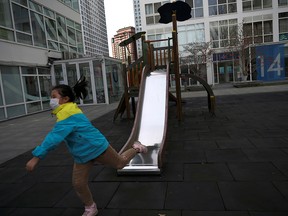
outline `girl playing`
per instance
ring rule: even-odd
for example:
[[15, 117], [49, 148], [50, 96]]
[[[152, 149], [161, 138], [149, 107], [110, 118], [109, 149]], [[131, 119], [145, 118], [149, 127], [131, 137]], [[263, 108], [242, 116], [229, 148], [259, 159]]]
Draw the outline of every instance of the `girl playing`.
[[148, 148], [137, 141], [133, 144], [131, 149], [129, 149], [120, 155], [111, 147], [106, 139], [99, 130], [94, 127], [74, 102], [76, 98], [84, 99], [87, 95], [87, 82], [84, 77], [80, 79], [73, 88], [73, 89], [67, 85], [57, 85], [52, 89], [51, 96], [50, 105], [52, 109], [52, 113], [58, 118], [54, 127], [45, 138], [41, 145], [37, 146], [32, 152], [33, 158], [27, 162], [26, 167], [27, 171], [33, 171], [41, 159], [44, 159], [48, 152], [54, 149], [63, 141], [65, 142], [74, 159], [72, 182], [74, 188], [77, 194], [85, 206], [85, 211], [82, 216], [93, 216], [97, 215], [98, 211], [96, 204], [93, 199], [92, 195], [88, 186], [88, 179], [90, 170], [95, 162], [111, 166], [117, 169], [121, 169], [138, 153], [146, 153]]

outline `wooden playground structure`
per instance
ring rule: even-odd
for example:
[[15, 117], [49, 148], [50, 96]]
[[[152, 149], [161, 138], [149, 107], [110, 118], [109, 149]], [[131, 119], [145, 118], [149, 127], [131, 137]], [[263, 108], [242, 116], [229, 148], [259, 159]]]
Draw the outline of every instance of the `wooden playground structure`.
[[[147, 67], [152, 71], [165, 68], [170, 68], [170, 70], [166, 73], [175, 74], [176, 96], [169, 92], [169, 100], [175, 101], [177, 105], [177, 117], [180, 122], [183, 119], [181, 93], [179, 65], [178, 45], [176, 13], [172, 17], [173, 25], [172, 38], [156, 40], [146, 40], [145, 32], [141, 32], [136, 34], [119, 44], [119, 46], [127, 46], [131, 43], [134, 43], [134, 47], [136, 47], [136, 40], [140, 39], [142, 46], [142, 56], [131, 63], [131, 57], [127, 56], [126, 62], [122, 62], [122, 72], [124, 83], [124, 92], [114, 115], [114, 122], [119, 115], [122, 116], [126, 109], [126, 114], [127, 118], [131, 118], [131, 107], [134, 117], [136, 112], [136, 105], [135, 98], [138, 97], [142, 74], [144, 72], [143, 68]], [[207, 92], [208, 98], [208, 105], [209, 111], [213, 116], [215, 113], [215, 97], [211, 88], [205, 80], [195, 75], [187, 74], [186, 76], [195, 80], [202, 84]], [[159, 47], [154, 47], [154, 43], [167, 42], [167, 46]], [[130, 103], [130, 98], [131, 100], [131, 106]]]

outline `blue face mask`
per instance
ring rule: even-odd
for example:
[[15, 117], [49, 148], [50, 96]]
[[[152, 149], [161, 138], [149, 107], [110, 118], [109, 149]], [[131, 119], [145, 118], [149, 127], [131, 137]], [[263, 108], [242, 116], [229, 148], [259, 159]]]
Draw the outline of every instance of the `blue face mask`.
[[50, 102], [49, 104], [51, 109], [53, 110], [57, 108], [58, 106], [59, 108], [59, 99], [57, 98], [52, 98], [51, 97]]

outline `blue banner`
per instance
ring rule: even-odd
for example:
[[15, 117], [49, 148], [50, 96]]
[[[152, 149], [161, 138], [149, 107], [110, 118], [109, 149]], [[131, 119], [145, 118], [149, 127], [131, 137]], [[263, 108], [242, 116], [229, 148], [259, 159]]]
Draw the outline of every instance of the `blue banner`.
[[277, 44], [275, 45], [271, 45], [257, 46], [256, 49], [256, 61], [257, 79], [260, 80], [267, 81], [280, 80], [285, 79], [285, 66], [284, 45], [282, 44]]

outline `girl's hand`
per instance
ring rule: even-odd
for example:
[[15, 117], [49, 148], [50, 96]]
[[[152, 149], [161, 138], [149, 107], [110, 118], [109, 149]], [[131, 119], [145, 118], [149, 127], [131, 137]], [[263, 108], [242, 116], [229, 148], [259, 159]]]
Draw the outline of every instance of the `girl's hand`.
[[27, 162], [26, 166], [26, 170], [30, 172], [33, 171], [39, 162], [41, 160], [37, 157], [33, 157], [32, 159]]

